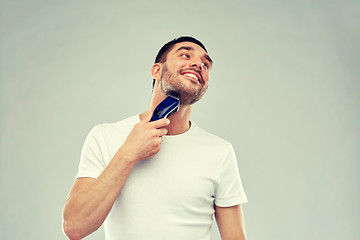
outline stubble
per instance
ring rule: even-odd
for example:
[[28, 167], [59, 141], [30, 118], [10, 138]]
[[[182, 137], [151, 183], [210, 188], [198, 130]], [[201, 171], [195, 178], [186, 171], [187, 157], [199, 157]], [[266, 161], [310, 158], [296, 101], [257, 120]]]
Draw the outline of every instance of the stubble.
[[179, 71], [176, 75], [170, 72], [169, 71], [167, 66], [165, 62], [163, 69], [161, 77], [161, 87], [164, 93], [168, 95], [171, 91], [175, 91], [176, 92], [180, 95], [180, 104], [183, 105], [191, 105], [195, 103], [200, 100], [203, 96], [207, 89], [207, 86], [206, 86], [199, 82], [199, 86], [189, 86], [184, 83], [181, 78], [182, 76]]

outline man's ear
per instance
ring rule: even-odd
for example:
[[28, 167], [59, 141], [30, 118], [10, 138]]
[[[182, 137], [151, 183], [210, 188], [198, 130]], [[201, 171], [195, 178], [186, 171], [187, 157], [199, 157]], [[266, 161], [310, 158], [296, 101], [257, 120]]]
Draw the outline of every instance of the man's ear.
[[156, 63], [152, 66], [151, 71], [151, 75], [153, 79], [159, 80], [161, 77], [161, 67], [162, 67], [161, 63]]

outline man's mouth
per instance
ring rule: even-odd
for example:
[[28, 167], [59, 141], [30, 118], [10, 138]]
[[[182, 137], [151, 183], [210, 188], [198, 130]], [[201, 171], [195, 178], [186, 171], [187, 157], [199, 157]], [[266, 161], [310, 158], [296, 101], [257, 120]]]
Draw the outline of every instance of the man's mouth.
[[198, 73], [186, 71], [185, 71], [181, 73], [182, 75], [188, 77], [186, 78], [190, 78], [192, 81], [198, 83], [196, 84], [200, 84], [202, 81], [201, 77]]

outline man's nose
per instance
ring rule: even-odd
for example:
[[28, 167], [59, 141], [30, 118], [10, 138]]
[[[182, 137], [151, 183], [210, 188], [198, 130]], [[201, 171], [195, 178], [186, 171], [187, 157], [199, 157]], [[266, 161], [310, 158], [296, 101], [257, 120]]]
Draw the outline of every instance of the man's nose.
[[202, 69], [202, 62], [200, 61], [196, 61], [192, 63], [191, 66], [197, 68], [200, 72]]

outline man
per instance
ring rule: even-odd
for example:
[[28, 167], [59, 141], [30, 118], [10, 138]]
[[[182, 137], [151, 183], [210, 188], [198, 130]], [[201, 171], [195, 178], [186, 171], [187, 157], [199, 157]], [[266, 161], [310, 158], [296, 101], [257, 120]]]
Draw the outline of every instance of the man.
[[[84, 144], [77, 176], [66, 203], [63, 214], [64, 220], [63, 225], [64, 231], [70, 239], [81, 239], [98, 229], [104, 221], [106, 240], [209, 240], [213, 213], [223, 240], [245, 240], [245, 231], [241, 204], [247, 201], [238, 172], [235, 154], [230, 143], [206, 132], [190, 121], [190, 114], [194, 103], [201, 99], [207, 89], [212, 61], [202, 43], [192, 37], [181, 37], [163, 45], [150, 71], [153, 78], [153, 95], [148, 109], [138, 116], [134, 116], [113, 124], [104, 124], [93, 127]], [[175, 91], [180, 94], [180, 109], [170, 116], [156, 121], [150, 121], [153, 111], [160, 102], [167, 97], [170, 91]]]

